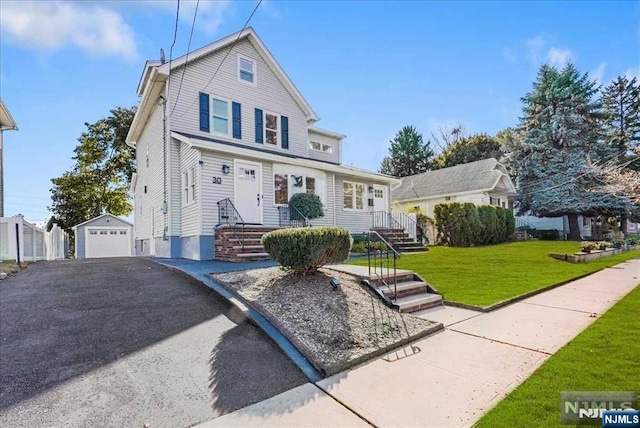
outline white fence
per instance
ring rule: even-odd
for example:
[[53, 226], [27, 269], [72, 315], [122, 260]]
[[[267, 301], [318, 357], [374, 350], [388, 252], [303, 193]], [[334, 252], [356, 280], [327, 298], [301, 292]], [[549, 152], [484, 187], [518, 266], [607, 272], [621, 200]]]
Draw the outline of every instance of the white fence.
[[8, 259], [26, 261], [51, 260], [63, 259], [67, 257], [68, 253], [68, 234], [56, 225], [48, 232], [24, 220], [22, 216], [17, 216], [13, 217], [4, 217], [0, 218], [0, 259], [4, 260]]

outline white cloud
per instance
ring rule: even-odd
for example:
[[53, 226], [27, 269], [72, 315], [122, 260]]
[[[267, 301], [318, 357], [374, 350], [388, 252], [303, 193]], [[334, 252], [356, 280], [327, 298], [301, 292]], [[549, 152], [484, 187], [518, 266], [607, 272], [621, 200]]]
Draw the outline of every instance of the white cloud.
[[532, 62], [536, 65], [542, 61], [542, 53], [544, 48], [547, 43], [546, 37], [542, 35], [538, 35], [538, 36], [525, 40], [525, 46], [529, 57]]
[[559, 48], [552, 46], [548, 51], [546, 55], [546, 62], [550, 65], [555, 67], [562, 68], [570, 62], [575, 60], [575, 57], [571, 51], [567, 48]]
[[628, 69], [625, 73], [622, 73], [630, 80], [634, 78], [634, 77], [640, 80], [640, 66], [637, 67]]
[[594, 80], [600, 85], [603, 83], [603, 79], [605, 70], [607, 65], [607, 63], [603, 62], [604, 63], [600, 63], [598, 67], [589, 73], [590, 77]]
[[[225, 17], [232, 9], [232, 3], [228, 0], [222, 0], [218, 1], [200, 1], [198, 8], [198, 13], [196, 21], [196, 30], [201, 30], [208, 33], [215, 33], [223, 22]], [[191, 25], [197, 4], [197, 0], [180, 0], [180, 12], [179, 16], [180, 20], [187, 24]], [[141, 0], [136, 3], [144, 7], [153, 6], [165, 11], [172, 13], [175, 17], [177, 3], [172, 1], [160, 0]]]
[[100, 6], [89, 7], [82, 3], [59, 1], [42, 2], [38, 1], [0, 1], [0, 26], [3, 36], [15, 44], [31, 49], [47, 51], [55, 51], [67, 46], [74, 46], [87, 53], [94, 55], [116, 55], [131, 59], [136, 56], [136, 44], [132, 28], [124, 21], [121, 15], [111, 9]]

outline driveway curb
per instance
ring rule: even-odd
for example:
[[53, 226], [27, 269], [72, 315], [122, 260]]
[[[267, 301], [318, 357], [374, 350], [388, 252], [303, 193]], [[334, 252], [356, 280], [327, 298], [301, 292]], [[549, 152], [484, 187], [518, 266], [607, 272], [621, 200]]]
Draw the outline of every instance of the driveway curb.
[[245, 315], [248, 319], [270, 337], [276, 344], [304, 374], [308, 378], [310, 382], [315, 383], [323, 379], [321, 375], [316, 369], [304, 356], [287, 337], [282, 334], [275, 326], [260, 313], [244, 303], [242, 299], [226, 288], [219, 284], [213, 281], [204, 274], [194, 274], [185, 269], [167, 264], [149, 257], [149, 260], [173, 272], [192, 280], [194, 279], [200, 284], [229, 302]]

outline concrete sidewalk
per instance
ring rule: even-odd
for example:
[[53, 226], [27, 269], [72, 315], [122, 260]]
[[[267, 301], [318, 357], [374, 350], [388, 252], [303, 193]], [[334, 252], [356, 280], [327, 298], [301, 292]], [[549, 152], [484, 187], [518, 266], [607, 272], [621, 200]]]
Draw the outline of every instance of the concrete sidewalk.
[[[490, 313], [481, 313], [452, 307], [438, 308], [418, 313], [420, 317], [445, 323], [444, 331], [358, 367], [317, 382], [325, 395], [311, 384], [291, 390], [271, 399], [240, 410], [209, 422], [207, 427], [220, 426], [274, 425], [281, 426], [358, 426], [365, 420], [376, 426], [413, 426], [454, 427], [469, 426], [535, 371], [543, 362], [587, 327], [640, 283], [640, 260], [636, 259], [605, 270]], [[353, 411], [363, 419], [354, 419]]]

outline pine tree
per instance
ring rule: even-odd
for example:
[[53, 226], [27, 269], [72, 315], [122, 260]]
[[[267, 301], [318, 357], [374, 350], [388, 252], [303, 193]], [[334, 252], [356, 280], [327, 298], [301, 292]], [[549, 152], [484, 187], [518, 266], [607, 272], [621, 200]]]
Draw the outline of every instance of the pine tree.
[[592, 191], [596, 187], [595, 174], [589, 172], [588, 161], [604, 162], [616, 157], [616, 151], [603, 142], [602, 105], [595, 97], [598, 91], [597, 84], [589, 79], [588, 74], [581, 75], [573, 65], [569, 64], [562, 71], [544, 64], [540, 69], [532, 91], [521, 98], [524, 105], [518, 134], [521, 141], [513, 146], [509, 156], [518, 173], [520, 213], [530, 211], [539, 216], [555, 217], [567, 215], [569, 219], [570, 239], [580, 240], [579, 216], [614, 215], [629, 211], [631, 204], [628, 198]]
[[383, 159], [380, 170], [381, 173], [399, 177], [404, 177], [428, 171], [431, 159], [434, 154], [429, 142], [424, 143], [422, 135], [412, 126], [404, 126], [390, 142], [389, 155]]
[[[630, 80], [625, 76], [620, 76], [604, 89], [601, 100], [604, 110], [605, 141], [618, 150], [620, 162], [625, 162], [630, 154], [640, 155], [640, 85], [635, 77]], [[640, 171], [640, 162], [634, 162], [629, 165]]]

